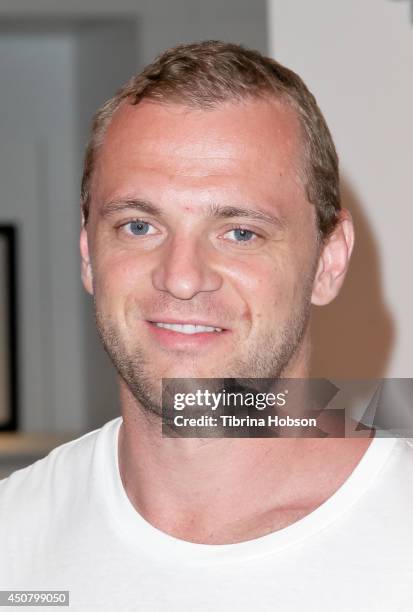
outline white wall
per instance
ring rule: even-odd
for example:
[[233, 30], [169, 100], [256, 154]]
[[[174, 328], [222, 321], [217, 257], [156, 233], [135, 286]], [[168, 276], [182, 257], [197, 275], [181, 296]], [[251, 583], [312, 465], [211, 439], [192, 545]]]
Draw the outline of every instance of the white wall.
[[413, 331], [412, 244], [413, 208], [411, 184], [413, 163], [413, 31], [411, 2], [388, 0], [303, 1], [293, 0], [269, 0], [269, 24], [271, 55], [299, 73], [315, 95], [332, 131], [341, 161], [344, 200], [355, 216], [358, 244], [349, 278], [337, 303], [317, 311], [315, 316], [316, 372], [321, 375], [364, 377], [364, 376], [413, 377], [412, 351]]
[[71, 35], [61, 33], [47, 36], [0, 30], [0, 79], [2, 90], [0, 105], [1, 140], [0, 153], [1, 200], [0, 219], [17, 224], [18, 301], [20, 408], [20, 423], [23, 429], [76, 429], [83, 424], [82, 409], [84, 405], [83, 354], [78, 322], [81, 315], [81, 303], [79, 298], [78, 255], [71, 238], [78, 233], [78, 217], [72, 205], [77, 201], [74, 168], [76, 134], [73, 65], [74, 47]]

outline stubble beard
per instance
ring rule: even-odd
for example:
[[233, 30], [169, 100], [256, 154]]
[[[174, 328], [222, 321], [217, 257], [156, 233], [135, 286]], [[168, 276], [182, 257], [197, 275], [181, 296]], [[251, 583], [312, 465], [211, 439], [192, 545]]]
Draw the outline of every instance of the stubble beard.
[[[264, 378], [278, 378], [283, 377], [301, 348], [309, 322], [311, 305], [311, 278], [302, 294], [300, 302], [292, 311], [289, 318], [280, 329], [270, 331], [267, 336], [256, 341], [249, 349], [248, 357], [244, 358], [233, 357], [218, 365], [217, 372], [210, 368], [206, 372], [195, 356], [188, 359], [189, 368], [188, 377], [211, 378], [247, 378], [251, 379]], [[117, 325], [100, 311], [95, 300], [95, 318], [99, 335], [105, 349], [115, 368], [137, 403], [137, 407], [147, 414], [162, 416], [162, 406], [161, 395], [162, 379], [151, 375], [152, 358], [143, 347], [137, 344], [132, 351], [119, 332]]]

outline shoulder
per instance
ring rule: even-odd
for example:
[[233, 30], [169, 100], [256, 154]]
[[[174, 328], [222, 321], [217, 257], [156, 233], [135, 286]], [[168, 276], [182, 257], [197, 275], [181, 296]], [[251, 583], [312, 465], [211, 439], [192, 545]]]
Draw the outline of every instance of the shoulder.
[[[406, 499], [409, 499], [409, 508], [413, 502], [413, 439], [409, 438], [383, 438], [377, 440], [377, 447], [382, 449], [386, 457], [378, 473], [376, 483], [382, 487], [380, 489], [382, 493], [392, 499], [396, 506], [401, 510], [406, 507]], [[391, 503], [389, 498], [384, 503]]]
[[92, 474], [96, 463], [96, 449], [100, 442], [120, 420], [120, 418], [111, 421], [101, 428], [88, 433], [51, 451], [48, 455], [25, 468], [18, 470], [5, 479], [0, 481], [0, 528], [4, 523], [3, 518], [9, 520], [23, 509], [25, 513], [35, 508], [40, 512], [47, 509], [53, 499], [53, 506], [70, 503], [75, 493], [83, 488]]
[[413, 461], [413, 438], [401, 438], [396, 439], [392, 455], [395, 459], [399, 461], [404, 462], [408, 465]]
[[405, 469], [413, 483], [413, 438], [399, 438], [395, 444], [393, 456], [393, 462], [397, 464], [398, 469]]
[[[35, 569], [33, 563], [36, 558], [36, 570], [47, 575], [52, 571], [58, 557], [57, 550], [70, 551], [76, 536], [86, 540], [88, 529], [96, 520], [104, 504], [106, 467], [114, 464], [115, 452], [114, 441], [120, 418], [107, 423], [101, 428], [54, 449], [49, 455], [27, 467], [15, 472], [0, 482], [0, 581], [7, 579], [11, 584], [25, 576], [28, 581]], [[66, 551], [59, 559], [65, 559]]]

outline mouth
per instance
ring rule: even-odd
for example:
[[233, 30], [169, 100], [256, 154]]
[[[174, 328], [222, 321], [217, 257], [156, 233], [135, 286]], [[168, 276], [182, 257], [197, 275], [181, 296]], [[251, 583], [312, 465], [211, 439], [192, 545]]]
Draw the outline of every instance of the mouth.
[[204, 347], [212, 346], [227, 335], [230, 331], [210, 321], [180, 321], [162, 320], [154, 321], [148, 320], [147, 323], [154, 339], [162, 348], [173, 350], [190, 350], [194, 349], [199, 350]]
[[202, 333], [220, 333], [224, 331], [224, 329], [219, 327], [206, 325], [198, 323], [179, 323], [157, 322], [150, 321], [151, 324], [158, 328], [170, 330], [179, 333], [190, 335]]

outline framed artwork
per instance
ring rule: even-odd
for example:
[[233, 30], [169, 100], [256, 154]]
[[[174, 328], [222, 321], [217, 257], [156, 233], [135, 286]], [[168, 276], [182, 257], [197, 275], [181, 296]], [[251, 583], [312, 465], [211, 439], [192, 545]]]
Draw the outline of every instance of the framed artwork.
[[17, 286], [16, 271], [16, 228], [12, 225], [0, 225], [0, 430], [6, 431], [15, 430], [17, 426], [17, 308], [16, 302], [17, 298], [16, 291]]

